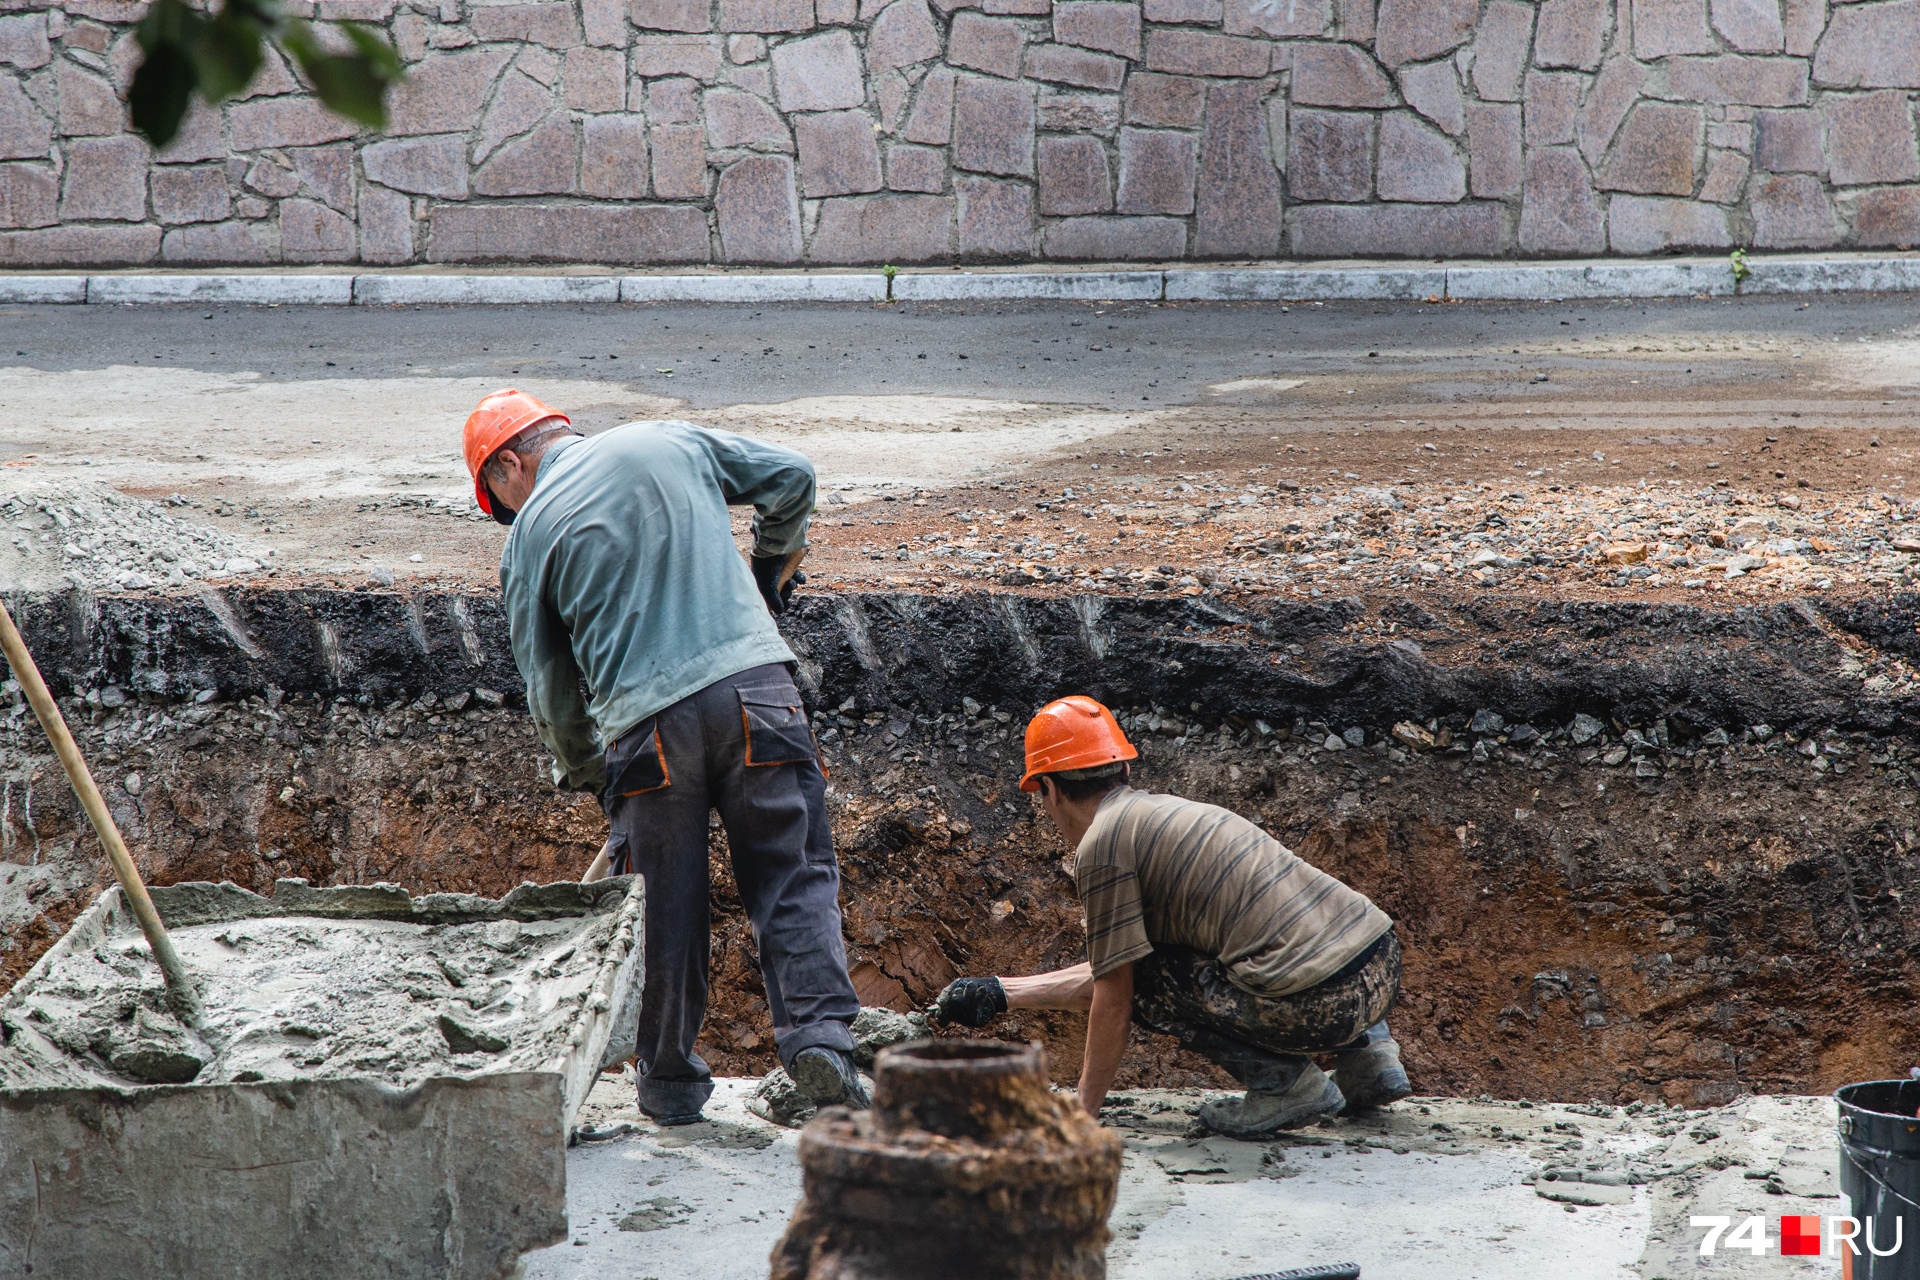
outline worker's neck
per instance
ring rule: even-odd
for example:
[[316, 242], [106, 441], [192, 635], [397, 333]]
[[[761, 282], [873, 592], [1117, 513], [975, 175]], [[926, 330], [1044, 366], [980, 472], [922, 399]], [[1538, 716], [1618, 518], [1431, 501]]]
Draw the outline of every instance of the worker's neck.
[[1055, 806], [1053, 815], [1057, 826], [1069, 849], [1076, 849], [1092, 824], [1103, 801], [1111, 791], [1080, 801], [1068, 801], [1063, 799]]

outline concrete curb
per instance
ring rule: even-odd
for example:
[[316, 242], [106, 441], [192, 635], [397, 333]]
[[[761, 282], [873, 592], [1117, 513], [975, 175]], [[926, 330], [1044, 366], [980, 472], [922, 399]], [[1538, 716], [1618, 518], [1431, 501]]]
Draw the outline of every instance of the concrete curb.
[[0, 274], [0, 304], [92, 304], [215, 303], [258, 305], [491, 305], [690, 302], [727, 303], [1031, 300], [1115, 301], [1540, 300], [1920, 291], [1920, 256], [1847, 256], [1749, 259], [1744, 280], [1726, 258], [1503, 263], [1286, 265], [1125, 270], [941, 271], [647, 275], [498, 274], [488, 275], [225, 273]]

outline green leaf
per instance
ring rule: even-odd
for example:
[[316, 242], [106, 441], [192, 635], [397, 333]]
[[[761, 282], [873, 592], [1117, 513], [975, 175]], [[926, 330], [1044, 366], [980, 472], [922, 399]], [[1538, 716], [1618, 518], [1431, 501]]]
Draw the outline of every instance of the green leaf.
[[150, 54], [158, 48], [171, 44], [184, 51], [197, 36], [205, 20], [179, 0], [155, 0], [136, 28], [136, 38], [142, 49]]
[[127, 96], [132, 125], [146, 136], [155, 149], [162, 148], [174, 138], [188, 109], [196, 78], [193, 61], [181, 45], [170, 42], [158, 42], [147, 49], [146, 56], [134, 76]]
[[352, 53], [330, 53], [323, 49], [305, 23], [289, 23], [283, 42], [297, 60], [322, 102], [339, 114], [375, 129], [386, 125], [385, 92], [402, 77], [402, 66], [396, 51], [376, 34], [354, 23], [341, 23], [338, 27], [355, 47]]
[[263, 30], [259, 23], [238, 4], [230, 3], [212, 20], [206, 24], [191, 48], [201, 96], [211, 103], [218, 103], [243, 91], [256, 75], [262, 63]]

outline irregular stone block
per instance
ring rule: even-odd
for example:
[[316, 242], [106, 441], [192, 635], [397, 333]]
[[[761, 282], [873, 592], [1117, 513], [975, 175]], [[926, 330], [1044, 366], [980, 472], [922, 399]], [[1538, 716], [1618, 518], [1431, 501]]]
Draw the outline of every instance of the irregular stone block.
[[1713, 52], [1716, 46], [1707, 24], [1707, 0], [1632, 0], [1631, 8], [1634, 55], [1642, 61], [1678, 54], [1696, 54]]
[[897, 191], [939, 194], [944, 190], [945, 174], [944, 156], [938, 149], [906, 144], [896, 144], [888, 148], [886, 164], [888, 189]]
[[1825, 248], [1837, 242], [1838, 234], [1830, 201], [1819, 180], [1809, 175], [1772, 175], [1752, 185], [1748, 205], [1754, 220], [1754, 246], [1764, 248]]
[[508, 41], [539, 44], [551, 48], [569, 48], [581, 43], [582, 35], [571, 4], [560, 0], [542, 3], [521, 3], [506, 5], [480, 5], [472, 8], [470, 21], [472, 33], [481, 41]]
[[146, 216], [147, 175], [150, 153], [146, 143], [132, 136], [78, 140], [66, 146], [64, 183], [59, 215], [63, 221], [104, 220], [142, 221]]
[[639, 199], [649, 195], [650, 156], [644, 119], [637, 115], [598, 116], [583, 122], [580, 187], [583, 194], [611, 199]]
[[[628, 38], [628, 6], [624, 0], [581, 0], [581, 14], [584, 38], [589, 45], [605, 47], [624, 48]], [[363, 258], [366, 253], [366, 230], [363, 223]]]
[[127, 128], [125, 109], [110, 83], [105, 78], [91, 74], [63, 61], [56, 72], [60, 94], [59, 129], [66, 136], [94, 136], [118, 133]]
[[1375, 0], [1338, 0], [1340, 38], [1356, 42], [1370, 42], [1376, 34]]
[[1052, 17], [1053, 37], [1056, 43], [1093, 49], [1133, 60], [1139, 60], [1141, 49], [1141, 12], [1139, 6], [1126, 0], [1062, 0], [1054, 6]]
[[10, 163], [0, 165], [0, 227], [11, 229], [49, 226], [58, 221], [57, 211], [58, 183], [51, 170], [37, 165]]
[[362, 151], [363, 170], [369, 180], [397, 191], [465, 200], [469, 192], [468, 169], [465, 159], [465, 139], [458, 135], [430, 138], [413, 138], [374, 143]]
[[911, 82], [899, 70], [889, 70], [872, 79], [872, 99], [877, 102], [881, 130], [886, 133], [895, 133], [901, 124], [912, 90]]
[[801, 255], [800, 215], [793, 162], [784, 156], [757, 156], [736, 162], [721, 173], [717, 186], [715, 206], [723, 262], [785, 263], [797, 261]]
[[1579, 111], [1576, 134], [1583, 155], [1590, 165], [1598, 162], [1607, 150], [1632, 104], [1637, 98], [1646, 75], [1646, 69], [1623, 55], [1608, 61], [1594, 81], [1592, 89]]
[[1260, 85], [1231, 84], [1214, 87], [1210, 92], [1198, 174], [1193, 251], [1199, 257], [1270, 257], [1278, 253], [1281, 227], [1281, 196], [1279, 178], [1273, 166]]
[[1710, 104], [1741, 104], [1759, 107], [1800, 105], [1808, 101], [1808, 64], [1802, 59], [1724, 55], [1709, 58], [1677, 57], [1668, 64], [1671, 95], [1682, 100]]
[[1827, 0], [1785, 0], [1784, 35], [1784, 51], [1790, 55], [1803, 57], [1812, 54], [1827, 22]]
[[1854, 220], [1856, 244], [1862, 247], [1898, 247], [1903, 249], [1920, 243], [1920, 188], [1906, 187], [1861, 192], [1856, 208]]
[[351, 220], [319, 203], [302, 199], [289, 199], [280, 204], [280, 246], [282, 259], [289, 262], [343, 262], [355, 257], [355, 226]]
[[1914, 125], [1907, 93], [1896, 91], [1884, 91], [1854, 96], [1828, 95], [1821, 104], [1826, 124], [1826, 149], [1831, 183], [1837, 186], [1906, 182], [1920, 178], [1920, 164], [1916, 161]]
[[1725, 204], [1737, 203], [1741, 199], [1750, 165], [1745, 155], [1727, 152], [1722, 152], [1712, 157], [1699, 199], [1707, 202]]
[[720, 30], [726, 32], [775, 33], [801, 32], [812, 29], [815, 24], [814, 0], [719, 0]]
[[1130, 128], [1120, 129], [1118, 145], [1119, 159], [1119, 180], [1115, 208], [1122, 214], [1190, 214], [1194, 208], [1195, 158], [1194, 139], [1188, 133]]
[[262, 264], [273, 260], [275, 255], [264, 239], [263, 228], [243, 222], [225, 222], [220, 224], [188, 226], [167, 230], [158, 255], [165, 262], [234, 265]]
[[1519, 230], [1519, 247], [1527, 253], [1597, 253], [1605, 248], [1604, 220], [1587, 171], [1578, 151], [1570, 147], [1530, 148], [1527, 155]]
[[1485, 101], [1513, 101], [1518, 100], [1531, 42], [1534, 8], [1512, 0], [1490, 0], [1475, 38], [1473, 72], [1475, 93]]
[[162, 233], [160, 227], [143, 225], [119, 227], [53, 227], [0, 234], [0, 266], [23, 266], [136, 265], [152, 261], [159, 250]]
[[573, 122], [564, 115], [555, 115], [527, 136], [504, 146], [480, 168], [473, 178], [473, 189], [476, 194], [487, 196], [516, 196], [565, 193], [573, 190], [575, 183], [575, 135]]
[[506, 49], [486, 49], [430, 57], [408, 69], [408, 77], [392, 92], [388, 136], [463, 133], [471, 128], [486, 102], [495, 79], [513, 53]]
[[928, 73], [922, 81], [903, 135], [908, 141], [933, 145], [946, 145], [951, 136], [955, 74], [949, 69], [936, 68]]
[[1609, 242], [1614, 253], [1638, 255], [1653, 254], [1675, 249], [1725, 249], [1732, 245], [1727, 211], [1714, 205], [1688, 200], [1660, 199], [1623, 194], [1612, 199], [1608, 211]]
[[1773, 173], [1792, 172], [1825, 173], [1827, 164], [1822, 135], [1822, 118], [1814, 109], [1761, 111], [1757, 113], [1754, 163], [1762, 170]]
[[1598, 184], [1602, 189], [1652, 195], [1692, 195], [1694, 187], [1695, 157], [1702, 140], [1704, 113], [1700, 107], [1678, 104], [1642, 102], [1633, 109], [1599, 176]]
[[810, 199], [878, 191], [883, 185], [877, 144], [871, 119], [861, 110], [799, 115], [795, 120], [803, 195]]
[[1178, 259], [1185, 256], [1186, 228], [1182, 220], [1157, 217], [1088, 216], [1063, 220], [1045, 229], [1042, 255], [1050, 259], [1094, 261], [1150, 261]]
[[1144, 16], [1148, 22], [1165, 23], [1213, 24], [1223, 21], [1223, 0], [1144, 0]]
[[785, 123], [771, 107], [753, 95], [733, 90], [716, 89], [706, 94], [706, 127], [709, 146], [715, 149], [745, 148], [762, 151], [793, 153], [794, 145]]
[[1466, 129], [1468, 139], [1471, 194], [1478, 198], [1504, 198], [1520, 192], [1523, 178], [1522, 107], [1517, 103], [1468, 103], [1465, 109]]
[[625, 56], [621, 50], [581, 47], [568, 51], [564, 63], [564, 99], [568, 107], [577, 111], [597, 113], [618, 112], [625, 107]]
[[1707, 143], [1710, 148], [1732, 149], [1745, 154], [1751, 154], [1754, 140], [1754, 126], [1751, 122], [1709, 121], [1707, 128]]
[[1065, 216], [1110, 212], [1113, 207], [1110, 176], [1105, 149], [1097, 139], [1083, 136], [1040, 138], [1038, 151], [1039, 209], [1046, 216]]
[[1034, 116], [1032, 91], [1026, 84], [962, 76], [955, 85], [953, 161], [956, 168], [1007, 176], [1032, 176], [1033, 170]]
[[866, 55], [869, 74], [876, 75], [889, 69], [908, 66], [938, 56], [941, 50], [940, 35], [925, 0], [893, 0], [882, 12], [871, 28], [867, 42]]
[[374, 264], [399, 264], [413, 261], [415, 254], [410, 199], [398, 193], [370, 187], [361, 193], [358, 223], [361, 261]]
[[766, 56], [768, 43], [764, 37], [751, 34], [735, 34], [729, 36], [726, 43], [727, 58], [735, 64], [744, 64], [757, 62]]
[[288, 152], [300, 181], [302, 193], [320, 200], [336, 210], [351, 215], [354, 207], [353, 147], [344, 144], [295, 150]]
[[978, 70], [1009, 79], [1019, 78], [1023, 37], [1019, 24], [1011, 19], [987, 17], [964, 11], [955, 15], [949, 38], [946, 59], [950, 65]]
[[1338, 113], [1297, 109], [1291, 112], [1287, 167], [1289, 193], [1295, 201], [1363, 201], [1371, 196], [1374, 119], [1371, 115]]
[[1270, 62], [1269, 47], [1265, 41], [1207, 33], [1176, 30], [1157, 30], [1148, 35], [1146, 61], [1148, 69], [1176, 74], [1229, 77], [1261, 77], [1267, 74]]
[[[1062, 93], [1043, 91], [1037, 99], [1037, 119], [1039, 128], [1043, 130], [1111, 136], [1119, 126], [1121, 115], [1121, 100], [1113, 95]], [[1146, 73], [1142, 73], [1129, 80], [1130, 89]]]
[[1503, 252], [1503, 209], [1495, 203], [1468, 203], [1449, 206], [1415, 205], [1316, 206], [1295, 211], [1291, 237], [1291, 253], [1304, 257], [1492, 257]]
[[1347, 44], [1306, 44], [1294, 48], [1290, 99], [1294, 105], [1376, 108], [1396, 105], [1392, 85], [1365, 50]]
[[15, 65], [24, 70], [31, 70], [46, 65], [52, 57], [47, 31], [47, 13], [27, 13], [0, 18], [0, 62]]
[[1381, 118], [1375, 187], [1381, 200], [1429, 203], [1454, 203], [1466, 195], [1466, 168], [1451, 144], [1439, 132], [1405, 112], [1390, 112]]
[[0, 77], [0, 158], [48, 158], [51, 150], [52, 125], [35, 107], [18, 84], [11, 79]]
[[263, 195], [279, 198], [298, 194], [299, 178], [281, 154], [271, 153], [255, 160], [246, 170], [243, 180], [245, 188]]
[[[1051, 0], [981, 0], [980, 7], [985, 14], [1000, 16], [1046, 16], [1051, 10]], [[947, 8], [960, 7], [948, 3]]]
[[707, 168], [703, 128], [697, 125], [652, 125], [648, 134], [651, 153], [653, 194], [657, 199], [698, 199], [707, 196]]
[[228, 154], [222, 134], [222, 113], [196, 97], [173, 140], [156, 154], [156, 160], [162, 163], [184, 163], [225, 158]]
[[1530, 73], [1527, 78], [1525, 98], [1523, 102], [1526, 140], [1528, 147], [1565, 144], [1574, 140], [1578, 105], [1584, 85], [1584, 77], [1573, 73]]
[[1814, 80], [1824, 86], [1843, 88], [1920, 88], [1920, 0], [1893, 0], [1889, 3], [1842, 4], [1835, 10], [1811, 62]]
[[960, 255], [968, 257], [1001, 258], [1031, 258], [1036, 244], [1032, 189], [1027, 184], [974, 177], [961, 177], [954, 182], [958, 203], [958, 238]]
[[650, 122], [656, 124], [672, 124], [695, 123], [701, 119], [699, 86], [697, 82], [683, 77], [676, 77], [652, 82], [648, 88], [647, 116]]
[[654, 263], [707, 261], [709, 254], [707, 219], [701, 210], [691, 206], [580, 205], [560, 206], [516, 205], [493, 206], [441, 205], [432, 210], [428, 256], [431, 262], [453, 261]]
[[1477, 0], [1381, 0], [1377, 11], [1374, 52], [1380, 62], [1389, 68], [1396, 68], [1406, 62], [1425, 61], [1449, 52], [1458, 47], [1472, 35], [1474, 22], [1478, 14]]
[[494, 97], [483, 122], [480, 139], [474, 150], [475, 162], [484, 160], [509, 139], [529, 132], [549, 117], [553, 109], [553, 96], [549, 88], [517, 70], [508, 72]]
[[771, 53], [779, 105], [782, 111], [822, 111], [859, 107], [866, 101], [859, 56], [850, 33], [841, 29], [780, 44]]
[[1568, 68], [1591, 70], [1598, 66], [1612, 25], [1615, 0], [1547, 0], [1540, 8], [1534, 46], [1534, 65], [1543, 68]]
[[1200, 123], [1206, 100], [1206, 84], [1202, 80], [1137, 71], [1126, 83], [1125, 118], [1128, 123], [1156, 126], [1191, 127]]
[[729, 71], [726, 78], [728, 83], [745, 92], [750, 93], [767, 102], [774, 98], [770, 64], [762, 62], [754, 65], [734, 68]]
[[817, 225], [807, 257], [814, 262], [846, 264], [913, 263], [942, 260], [950, 256], [955, 203], [952, 197], [917, 195], [881, 195], [832, 199], [822, 202]]
[[1780, 53], [1784, 50], [1785, 36], [1779, 0], [1712, 0], [1710, 12], [1712, 26], [1735, 50], [1746, 53]]
[[1024, 64], [1028, 78], [1098, 90], [1118, 91], [1125, 77], [1128, 65], [1124, 60], [1111, 56], [1054, 44], [1042, 44], [1029, 47]]
[[1403, 67], [1398, 75], [1401, 93], [1408, 105], [1440, 127], [1446, 134], [1458, 136], [1464, 128], [1463, 102], [1458, 74], [1452, 60], [1447, 60], [1428, 64]]
[[[221, 221], [230, 215], [231, 203], [225, 167], [159, 168], [152, 174], [151, 189], [155, 216], [164, 225]], [[37, 223], [12, 223], [11, 225], [44, 225]], [[25, 166], [4, 166], [10, 170]]]
[[[359, 125], [334, 114], [315, 98], [275, 98], [237, 104], [230, 109], [232, 151], [241, 152], [265, 148], [310, 146], [351, 137], [359, 130]], [[470, 115], [459, 127], [470, 127], [473, 119]]]
[[1241, 36], [1302, 37], [1320, 37], [1330, 33], [1334, 22], [1332, 0], [1283, 0], [1279, 3], [1267, 3], [1263, 0], [1225, 0], [1222, 27], [1224, 34]]
[[857, 21], [858, 0], [816, 0], [816, 19], [819, 25], [851, 25]]
[[709, 0], [632, 0], [630, 11], [632, 23], [635, 27], [646, 30], [692, 33], [704, 33], [713, 30]]
[[722, 38], [717, 36], [685, 35], [675, 36], [653, 35], [636, 37], [631, 52], [631, 71], [633, 75], [648, 79], [672, 76], [686, 76], [710, 84], [719, 78], [722, 68]]

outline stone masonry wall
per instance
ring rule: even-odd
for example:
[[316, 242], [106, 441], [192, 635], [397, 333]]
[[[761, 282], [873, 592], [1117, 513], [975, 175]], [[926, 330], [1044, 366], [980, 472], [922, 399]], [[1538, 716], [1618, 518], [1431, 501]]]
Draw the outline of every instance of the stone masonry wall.
[[8, 8], [0, 6], [0, 266], [313, 263], [881, 264], [989, 260], [1146, 260], [1292, 257], [1641, 255], [1676, 249], [1880, 247], [1920, 243], [1913, 90], [1920, 89], [1920, 0], [1377, 0], [1121, 0], [293, 0], [292, 9], [383, 27], [409, 64], [384, 136], [329, 115], [276, 59], [243, 100], [192, 114], [182, 136], [157, 155], [127, 130], [122, 97], [138, 56], [131, 30], [144, 5], [112, 0]]

